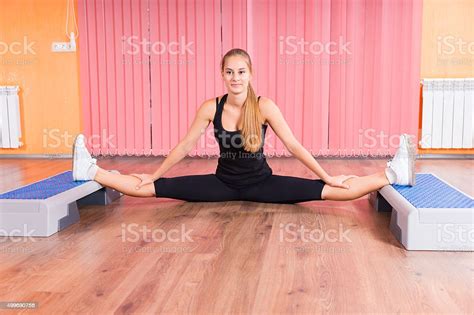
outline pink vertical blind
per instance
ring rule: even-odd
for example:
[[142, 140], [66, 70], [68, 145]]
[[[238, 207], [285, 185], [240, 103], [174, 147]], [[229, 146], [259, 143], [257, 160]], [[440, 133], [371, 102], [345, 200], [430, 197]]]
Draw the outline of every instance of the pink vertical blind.
[[[421, 30], [421, 1], [331, 0], [272, 1], [262, 0], [211, 0], [145, 1], [79, 0], [81, 89], [85, 133], [93, 138], [92, 147], [94, 154], [166, 155], [184, 137], [200, 104], [205, 100], [225, 93], [220, 75], [219, 63], [222, 55], [231, 48], [238, 47], [246, 49], [252, 57], [254, 65], [254, 86], [258, 94], [272, 98], [279, 106], [295, 135], [312, 154], [351, 155], [393, 153], [396, 147], [396, 134], [404, 133], [416, 134], [418, 114], [418, 90]], [[216, 154], [219, 150], [213, 137], [211, 125], [190, 155]], [[283, 145], [269, 128], [266, 143], [266, 154], [287, 154]]]
[[[200, 104], [206, 100], [222, 93], [222, 85], [219, 79], [218, 65], [221, 53], [220, 0], [179, 1], [113, 0], [84, 0], [77, 2], [80, 26], [80, 67], [84, 133], [89, 137], [93, 154], [130, 155], [166, 155], [186, 133]], [[217, 147], [210, 128], [192, 153], [218, 153]]]
[[[155, 51], [150, 56], [150, 68], [152, 111], [152, 151], [154, 155], [166, 155], [185, 135], [193, 120], [198, 107], [207, 99], [213, 98], [222, 93], [222, 86], [220, 78], [219, 63], [221, 51], [220, 16], [220, 0], [181, 1], [150, 1], [150, 34], [152, 43], [162, 43], [161, 47], [168, 46], [162, 51]], [[219, 152], [210, 126], [190, 155]]]
[[349, 43], [348, 49], [350, 53], [340, 59], [334, 58], [330, 66], [329, 105], [329, 153], [338, 155], [393, 154], [398, 146], [398, 134], [403, 133], [417, 135], [418, 125], [421, 28], [422, 6], [420, 0], [384, 1], [370, 0], [366, 1], [344, 0], [331, 1], [331, 40], [335, 42], [340, 38]]
[[148, 59], [143, 49], [135, 49], [142, 40], [149, 39], [148, 20], [148, 2], [143, 0], [129, 0], [111, 1], [89, 0], [78, 2], [78, 9], [80, 33], [80, 65], [81, 87], [84, 132], [89, 139], [89, 143], [93, 154], [112, 155], [142, 155], [151, 153], [150, 116], [150, 86], [148, 64]]
[[[254, 84], [259, 94], [271, 97], [279, 106], [292, 130], [301, 143], [315, 155], [378, 155], [393, 154], [397, 147], [399, 133], [417, 134], [421, 28], [421, 1], [329, 0], [284, 1], [278, 2], [258, 0], [254, 1], [234, 1], [223, 10], [223, 43], [224, 51], [233, 47], [246, 47], [253, 58], [255, 66]], [[266, 153], [288, 154], [281, 143], [271, 131], [266, 143]], [[242, 25], [246, 15], [247, 23]]]
[[[281, 110], [297, 139], [314, 155], [319, 154], [319, 149], [328, 147], [329, 65], [327, 61], [329, 55], [323, 51], [319, 54], [309, 55], [307, 49], [299, 49], [296, 44], [301, 41], [312, 42], [328, 42], [330, 37], [329, 27], [330, 15], [330, 1], [287, 1], [283, 2], [263, 1], [248, 1], [246, 7], [242, 5], [247, 15], [248, 24], [252, 29], [241, 29], [241, 33], [247, 34], [246, 42], [255, 67], [254, 84], [258, 94], [269, 97], [274, 100]], [[271, 129], [268, 130], [265, 152], [278, 156], [288, 154], [284, 146]], [[231, 28], [239, 26], [223, 23], [224, 34], [232, 34]], [[233, 40], [230, 46], [239, 44], [239, 38]], [[224, 39], [224, 48], [226, 43]]]

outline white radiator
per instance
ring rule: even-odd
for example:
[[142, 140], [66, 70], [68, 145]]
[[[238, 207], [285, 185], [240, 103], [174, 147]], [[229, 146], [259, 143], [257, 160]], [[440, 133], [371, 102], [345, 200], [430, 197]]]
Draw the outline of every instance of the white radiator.
[[0, 86], [0, 148], [17, 148], [23, 144], [20, 141], [21, 134], [20, 115], [18, 94], [19, 88], [18, 86]]
[[422, 138], [420, 142], [422, 148], [473, 148], [474, 134], [473, 136], [474, 115], [473, 111], [474, 103], [474, 78], [467, 78], [463, 79], [423, 79], [422, 129]]

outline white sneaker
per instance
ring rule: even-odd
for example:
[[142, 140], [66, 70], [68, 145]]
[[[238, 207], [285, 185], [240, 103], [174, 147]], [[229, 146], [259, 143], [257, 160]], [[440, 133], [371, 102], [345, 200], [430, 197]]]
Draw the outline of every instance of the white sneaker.
[[414, 186], [416, 183], [415, 167], [416, 153], [416, 148], [412, 141], [411, 142], [410, 136], [406, 134], [402, 134], [400, 137], [400, 146], [395, 155], [392, 159], [387, 162], [387, 167], [385, 171], [390, 184], [403, 185]]
[[74, 142], [73, 151], [73, 181], [88, 180], [93, 180], [97, 171], [98, 167], [96, 164], [96, 159], [93, 159], [87, 149], [85, 143], [85, 137], [83, 134], [79, 134], [76, 138]]

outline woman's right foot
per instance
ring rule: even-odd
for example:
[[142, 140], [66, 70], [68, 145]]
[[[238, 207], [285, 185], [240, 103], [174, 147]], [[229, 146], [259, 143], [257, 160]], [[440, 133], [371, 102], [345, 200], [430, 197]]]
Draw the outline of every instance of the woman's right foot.
[[400, 137], [400, 145], [396, 153], [393, 158], [387, 162], [387, 168], [385, 169], [385, 173], [390, 183], [390, 184], [414, 186], [416, 183], [415, 167], [416, 153], [416, 147], [412, 142], [409, 135], [403, 133]]
[[93, 159], [86, 147], [85, 135], [79, 134], [76, 138], [74, 142], [73, 149], [73, 168], [72, 166], [73, 174], [73, 181], [88, 180], [93, 180], [97, 172], [98, 168], [96, 164], [96, 159]]

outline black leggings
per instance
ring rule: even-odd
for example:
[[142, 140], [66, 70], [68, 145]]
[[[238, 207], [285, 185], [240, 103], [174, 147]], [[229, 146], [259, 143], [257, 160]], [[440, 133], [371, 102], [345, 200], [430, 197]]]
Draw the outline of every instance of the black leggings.
[[160, 178], [154, 182], [156, 197], [169, 198], [195, 202], [213, 202], [241, 200], [268, 203], [276, 203], [289, 204], [315, 200], [321, 200], [321, 195], [325, 182], [319, 179], [308, 179], [288, 176], [272, 175], [263, 181], [243, 189], [235, 189], [228, 186], [213, 174], [208, 174], [204, 175], [196, 175], [167, 178]]

